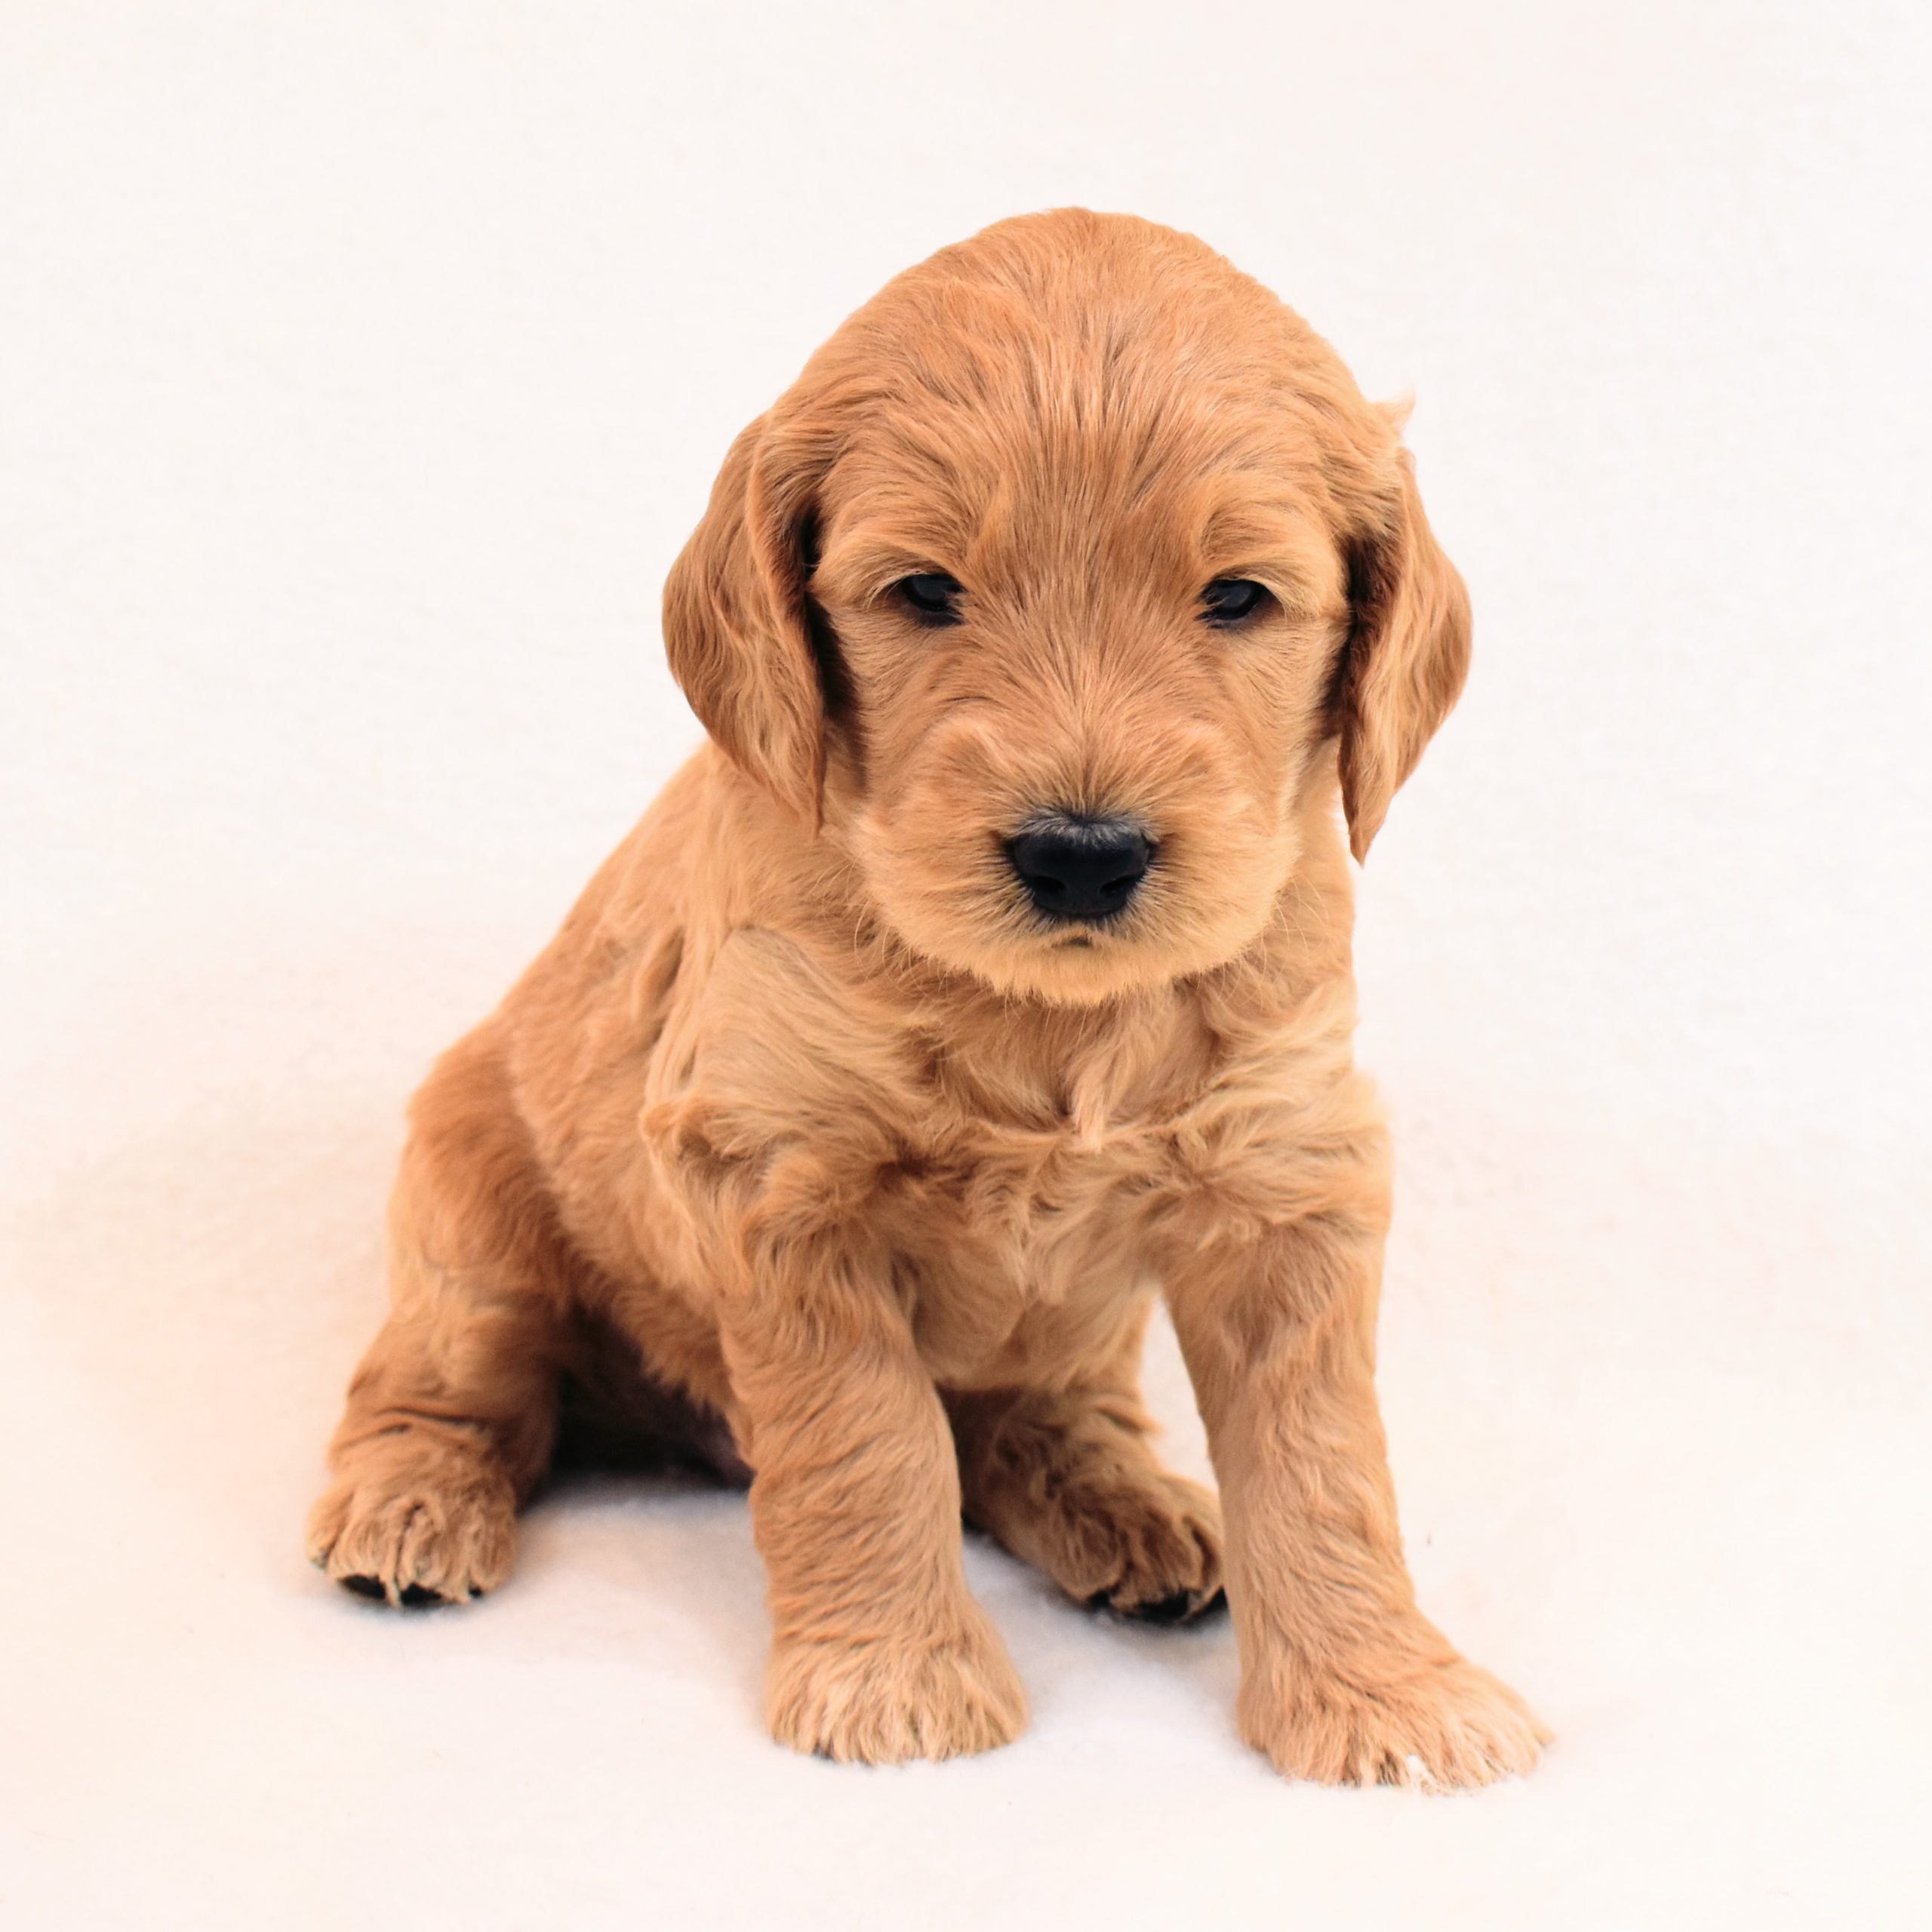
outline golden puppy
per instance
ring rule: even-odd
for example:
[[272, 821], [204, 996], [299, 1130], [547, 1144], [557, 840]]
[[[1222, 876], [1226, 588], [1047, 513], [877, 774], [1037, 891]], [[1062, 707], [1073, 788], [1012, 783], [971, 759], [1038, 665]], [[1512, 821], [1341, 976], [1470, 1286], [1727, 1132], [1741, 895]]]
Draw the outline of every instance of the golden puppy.
[[[1405, 1570], [1373, 1383], [1373, 1339], [1389, 1183], [1383, 1126], [1352, 1057], [1351, 881], [1340, 821], [1358, 858], [1463, 681], [1469, 627], [1463, 585], [1431, 537], [1397, 430], [1300, 319], [1197, 241], [1136, 220], [1066, 211], [1004, 222], [902, 275], [849, 320], [732, 450], [664, 600], [669, 661], [709, 734], [495, 1014], [443, 1057], [417, 1098], [392, 1211], [393, 1311], [354, 1379], [310, 1546], [333, 1577], [395, 1602], [476, 1595], [508, 1572], [515, 1517], [571, 1422], [746, 1472], [774, 1626], [766, 1715], [780, 1740], [838, 1758], [887, 1761], [988, 1749], [1023, 1728], [1023, 1687], [961, 1573], [961, 1512], [1081, 1601], [1169, 1619], [1228, 1597], [1241, 1649], [1240, 1730], [1284, 1771], [1319, 1780], [1478, 1784], [1534, 1762], [1537, 1721], [1420, 1614]], [[1161, 1467], [1136, 1389], [1139, 1344], [1155, 1287], [1165, 1293], [1206, 1421], [1223, 1502]]]

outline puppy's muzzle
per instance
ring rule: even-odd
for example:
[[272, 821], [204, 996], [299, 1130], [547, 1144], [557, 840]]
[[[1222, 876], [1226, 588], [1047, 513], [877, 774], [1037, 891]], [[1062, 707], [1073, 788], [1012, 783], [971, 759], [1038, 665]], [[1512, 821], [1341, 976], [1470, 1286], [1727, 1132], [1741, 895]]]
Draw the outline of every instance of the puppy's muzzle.
[[1125, 909], [1144, 878], [1154, 857], [1155, 844], [1139, 826], [1123, 819], [1094, 819], [1057, 811], [1036, 816], [1006, 844], [1008, 860], [1037, 910], [1052, 919], [1097, 922], [1110, 918]]

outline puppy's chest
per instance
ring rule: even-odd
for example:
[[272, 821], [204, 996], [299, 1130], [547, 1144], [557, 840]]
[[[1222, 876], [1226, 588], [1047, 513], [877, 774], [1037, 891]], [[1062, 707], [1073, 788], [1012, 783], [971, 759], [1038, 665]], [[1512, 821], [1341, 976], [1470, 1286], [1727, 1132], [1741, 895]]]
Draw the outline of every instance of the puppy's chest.
[[1167, 1162], [1158, 1130], [1145, 1126], [1084, 1141], [1050, 1129], [1027, 1131], [977, 1122], [936, 1135], [907, 1164], [907, 1181], [893, 1220], [901, 1240], [911, 1250], [968, 1256], [984, 1267], [1029, 1257], [1033, 1263], [1109, 1244], [1160, 1182]]
[[1022, 1329], [1076, 1331], [1106, 1323], [1143, 1277], [1143, 1232], [1149, 1211], [1173, 1181], [1171, 1140], [1160, 1121], [1142, 1118], [1096, 1122], [998, 1120], [939, 1104], [903, 1165], [881, 1181], [878, 1223], [899, 1257], [901, 1278], [924, 1352], [940, 1371], [964, 1380], [996, 1362]]

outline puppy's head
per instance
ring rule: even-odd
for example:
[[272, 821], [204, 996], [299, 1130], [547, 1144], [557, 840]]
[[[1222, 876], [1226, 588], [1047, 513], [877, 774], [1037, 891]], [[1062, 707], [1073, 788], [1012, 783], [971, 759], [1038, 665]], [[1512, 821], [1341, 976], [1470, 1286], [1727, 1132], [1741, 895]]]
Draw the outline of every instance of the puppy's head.
[[1462, 685], [1469, 632], [1463, 584], [1429, 534], [1393, 418], [1366, 403], [1331, 350], [1270, 294], [1194, 239], [1137, 220], [1071, 211], [1004, 222], [900, 277], [841, 327], [780, 403], [739, 437], [666, 592], [670, 660], [701, 719], [735, 761], [856, 859], [879, 912], [912, 948], [1001, 989], [1083, 1004], [1222, 964], [1256, 938], [1295, 868], [1312, 788], [1340, 786], [1358, 858]]

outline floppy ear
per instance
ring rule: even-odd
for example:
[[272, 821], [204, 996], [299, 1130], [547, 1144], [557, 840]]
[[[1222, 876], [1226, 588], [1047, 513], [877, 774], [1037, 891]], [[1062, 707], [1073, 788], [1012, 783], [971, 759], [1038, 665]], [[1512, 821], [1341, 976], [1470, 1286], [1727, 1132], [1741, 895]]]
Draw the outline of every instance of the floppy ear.
[[806, 439], [774, 429], [766, 417], [754, 423], [735, 440], [715, 485], [706, 515], [670, 570], [663, 596], [664, 632], [669, 666], [706, 731], [737, 764], [817, 826], [825, 761], [826, 709], [807, 599], [808, 550], [819, 470]]
[[1340, 694], [1340, 770], [1352, 851], [1363, 860], [1394, 796], [1461, 692], [1470, 654], [1470, 608], [1463, 580], [1435, 541], [1416, 489], [1411, 457], [1398, 450], [1396, 486], [1379, 503], [1371, 523], [1357, 531], [1348, 546], [1352, 624], [1344, 659]]

